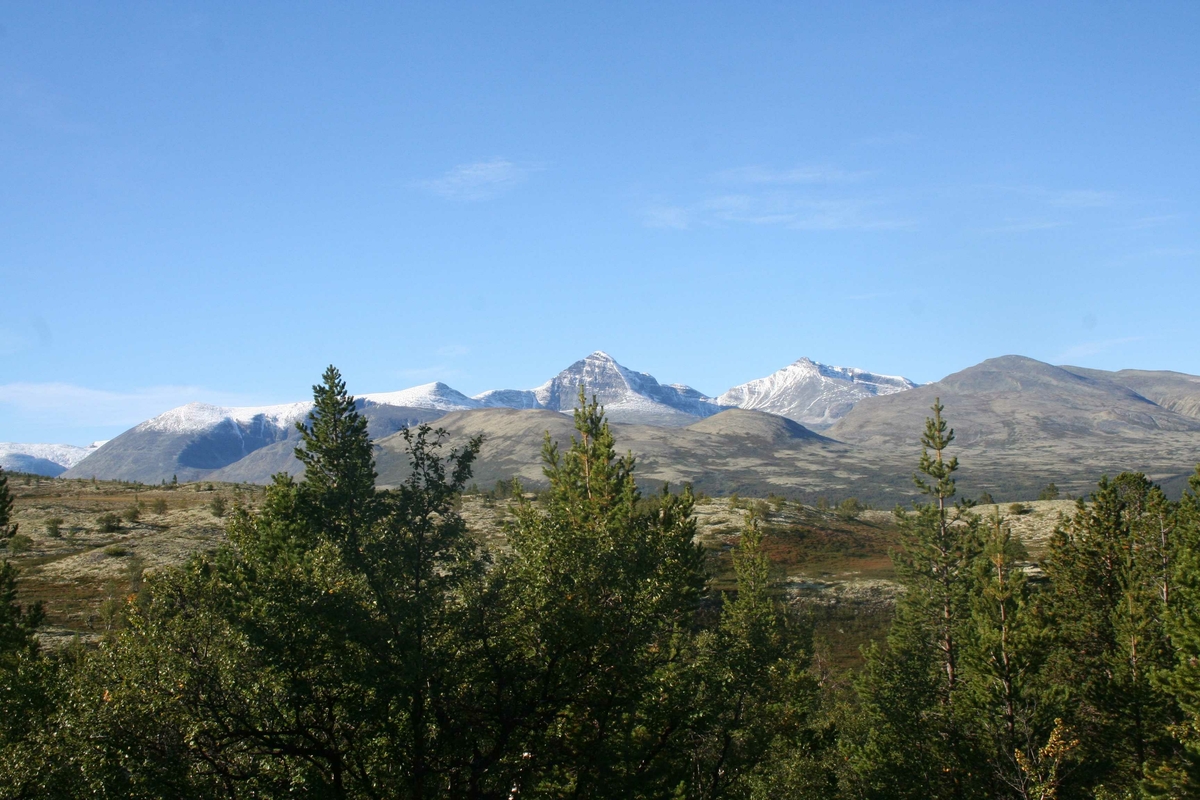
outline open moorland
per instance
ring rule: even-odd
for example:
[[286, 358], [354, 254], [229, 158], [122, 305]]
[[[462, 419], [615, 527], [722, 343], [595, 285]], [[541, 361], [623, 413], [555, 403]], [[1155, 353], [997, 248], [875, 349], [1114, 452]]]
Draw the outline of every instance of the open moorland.
[[[202, 482], [152, 487], [127, 483], [12, 475], [10, 481], [19, 531], [30, 540], [9, 548], [9, 557], [21, 570], [21, 600], [44, 604], [48, 621], [40, 636], [49, 645], [63, 644], [77, 637], [90, 642], [121, 623], [121, 611], [127, 599], [155, 569], [181, 563], [194, 553], [213, 549], [225, 540], [225, 525], [236, 508], [257, 506], [265, 490], [260, 486]], [[721, 592], [734, 589], [731, 556], [751, 515], [759, 520], [776, 585], [790, 606], [812, 622], [839, 663], [855, 663], [860, 644], [885, 632], [898, 589], [890, 554], [897, 542], [898, 530], [890, 510], [820, 508], [774, 496], [767, 498], [711, 498], [701, 495], [695, 508], [697, 542], [705, 548], [712, 588]], [[1009, 505], [976, 507], [983, 517], [998, 511], [1030, 551], [1031, 562], [1040, 555], [1061, 515], [1071, 513], [1073, 500], [1025, 502], [1016, 514]], [[489, 492], [464, 495], [460, 510], [471, 531], [494, 550], [504, 550], [504, 525], [514, 499]]]

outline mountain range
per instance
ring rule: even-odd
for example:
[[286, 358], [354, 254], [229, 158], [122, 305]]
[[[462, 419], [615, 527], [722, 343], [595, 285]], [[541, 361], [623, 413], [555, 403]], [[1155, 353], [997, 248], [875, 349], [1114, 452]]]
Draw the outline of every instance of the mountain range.
[[[399, 430], [435, 419], [454, 446], [479, 433], [486, 438], [474, 472], [480, 486], [515, 476], [532, 485], [541, 481], [540, 450], [546, 432], [564, 444], [572, 433], [570, 414], [582, 383], [604, 405], [620, 447], [638, 457], [640, 478], [650, 484], [690, 482], [709, 493], [782, 493], [802, 497], [854, 495], [872, 502], [895, 503], [912, 496], [911, 478], [923, 422], [937, 397], [955, 431], [964, 491], [1026, 499], [1051, 480], [1068, 491], [1085, 492], [1101, 474], [1137, 469], [1177, 491], [1200, 458], [1200, 377], [1175, 372], [1127, 370], [1112, 372], [1049, 364], [1015, 355], [991, 359], [921, 387], [906, 379], [801, 359], [772, 374], [711, 397], [687, 386], [660, 384], [653, 376], [625, 368], [605, 353], [596, 351], [533, 390], [494, 390], [469, 397], [442, 383], [357, 398], [377, 447], [378, 480], [385, 486], [400, 482], [407, 470]], [[33, 453], [33, 446], [0, 445], [0, 454], [24, 454], [68, 469], [62, 475], [156, 482], [169, 479], [262, 482], [278, 471], [297, 472], [295, 422], [308, 415], [310, 401], [255, 408], [225, 408], [191, 403], [143, 422], [68, 465]]]
[[[390, 393], [365, 394], [358, 397], [360, 411], [367, 417], [372, 438], [381, 439], [409, 425], [431, 421], [449, 413], [497, 408], [568, 413], [577, 405], [580, 385], [603, 405], [611, 422], [658, 427], [684, 427], [734, 406], [768, 410], [816, 427], [826, 427], [852, 407], [854, 400], [884, 391], [898, 391], [916, 385], [906, 379], [876, 375], [861, 370], [823, 365], [805, 358], [765, 378], [731, 389], [716, 399], [683, 384], [662, 385], [652, 375], [627, 368], [600, 350], [574, 363], [534, 389], [496, 389], [470, 397], [439, 381]], [[154, 482], [166, 479], [264, 481], [275, 471], [295, 467], [291, 455], [296, 443], [296, 422], [303, 420], [311, 409], [311, 400], [257, 407], [222, 407], [194, 402], [165, 412], [115, 437], [82, 462], [81, 458], [57, 467], [23, 461], [44, 474]]]

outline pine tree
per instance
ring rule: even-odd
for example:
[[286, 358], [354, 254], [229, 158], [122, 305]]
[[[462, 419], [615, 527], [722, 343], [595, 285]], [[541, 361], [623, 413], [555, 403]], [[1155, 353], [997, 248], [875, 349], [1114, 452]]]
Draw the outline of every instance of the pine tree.
[[966, 687], [961, 716], [990, 773], [994, 797], [1052, 797], [1067, 760], [1073, 756], [1073, 740], [1058, 716], [1060, 710], [1039, 678], [1048, 638], [1036, 606], [1036, 598], [1021, 564], [1028, 556], [1022, 543], [1014, 538], [997, 511], [988, 522], [982, 557], [978, 561], [978, 589], [971, 599], [972, 618], [962, 664]]
[[1141, 474], [1125, 473], [1112, 480], [1102, 479], [1089, 504], [1079, 503], [1073, 517], [1054, 534], [1044, 568], [1053, 588], [1046, 601], [1056, 641], [1047, 666], [1049, 679], [1066, 693], [1070, 727], [1081, 739], [1080, 766], [1070, 778], [1080, 790], [1134, 791], [1145, 778], [1146, 767], [1171, 755], [1173, 747], [1166, 730], [1177, 721], [1178, 710], [1155, 678], [1172, 665], [1173, 656], [1166, 626], [1169, 607], [1174, 604], [1175, 545], [1173, 508], [1162, 492]]
[[535, 796], [616, 797], [657, 797], [671, 794], [687, 774], [684, 735], [693, 680], [686, 666], [690, 625], [703, 582], [699, 549], [693, 542], [692, 495], [664, 493], [644, 504], [635, 482], [632, 456], [617, 457], [611, 430], [597, 401], [587, 402], [583, 390], [574, 417], [578, 435], [562, 455], [547, 435], [543, 453], [549, 490], [538, 507], [522, 499], [509, 534], [513, 554], [500, 561], [493, 580], [508, 587], [513, 656], [531, 692], [512, 701], [524, 721], [522, 729], [505, 735], [521, 738], [521, 758], [510, 764], [512, 791]]
[[7, 475], [4, 470], [0, 467], [0, 546], [4, 546], [17, 533], [18, 525], [12, 521], [14, 501], [9, 488]]
[[1159, 675], [1160, 684], [1179, 708], [1181, 720], [1170, 730], [1178, 751], [1154, 765], [1153, 786], [1164, 797], [1190, 797], [1200, 794], [1200, 465], [1178, 505], [1175, 549], [1176, 557], [1172, 562], [1168, 629], [1174, 653], [1174, 663]]
[[859, 769], [868, 793], [880, 797], [967, 797], [981, 774], [961, 719], [962, 692], [960, 672], [963, 646], [971, 626], [971, 599], [978, 590], [977, 560], [982, 550], [978, 519], [964, 508], [950, 505], [956, 492], [957, 459], [945, 455], [955, 436], [942, 415], [944, 408], [938, 399], [921, 438], [922, 452], [915, 484], [930, 500], [909, 512], [897, 508], [896, 516], [901, 532], [901, 548], [895, 556], [898, 577], [904, 587], [885, 646], [869, 647], [858, 693], [872, 722], [867, 741], [858, 746]]
[[314, 405], [307, 418], [307, 423], [297, 422], [302, 444], [296, 449], [296, 458], [304, 464], [305, 470], [301, 493], [303, 500], [313, 511], [310, 518], [326, 537], [343, 545], [348, 556], [357, 550], [360, 533], [371, 525], [376, 512], [373, 446], [368, 436], [366, 419], [357, 412], [354, 398], [347, 393], [345, 384], [338, 370], [330, 365], [323, 375], [323, 383], [313, 386]]

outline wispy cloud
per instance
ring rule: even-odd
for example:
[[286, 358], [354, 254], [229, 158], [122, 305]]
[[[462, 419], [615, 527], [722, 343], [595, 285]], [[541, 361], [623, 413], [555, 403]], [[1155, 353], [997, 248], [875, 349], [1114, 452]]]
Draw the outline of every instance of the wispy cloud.
[[643, 224], [648, 227], [683, 230], [689, 227], [691, 215], [687, 208], [671, 206], [657, 206], [646, 209], [643, 213]]
[[242, 395], [215, 392], [196, 386], [155, 386], [120, 392], [95, 389], [64, 383], [40, 383], [18, 382], [0, 385], [0, 406], [27, 418], [52, 421], [60, 424], [90, 426], [132, 425], [186, 403], [200, 401], [223, 405], [255, 405], [255, 400]]
[[868, 177], [871, 173], [863, 171], [848, 171], [829, 166], [820, 165], [816, 166], [802, 166], [785, 169], [772, 169], [760, 166], [748, 166], [722, 171], [715, 177], [721, 182], [776, 185], [794, 185], [856, 182]]
[[857, 145], [868, 146], [883, 146], [899, 144], [904, 144], [920, 140], [920, 136], [911, 132], [901, 130], [862, 138], [853, 143]]
[[1074, 359], [1085, 358], [1105, 352], [1121, 345], [1144, 341], [1146, 337], [1142, 336], [1134, 336], [1086, 342], [1069, 347], [1055, 358], [1060, 363], [1068, 362]]
[[879, 202], [852, 198], [830, 199], [816, 199], [789, 192], [775, 192], [762, 194], [729, 194], [711, 198], [704, 202], [703, 207], [716, 221], [762, 225], [777, 225], [800, 230], [896, 230], [914, 227], [914, 221], [881, 213]]
[[1116, 206], [1125, 198], [1119, 193], [1114, 191], [1090, 189], [1062, 189], [1031, 185], [989, 185], [981, 188], [1008, 193], [1022, 195], [1045, 205], [1062, 208], [1104, 208]]
[[1019, 233], [1043, 231], [1064, 227], [1070, 223], [1058, 220], [1016, 220], [983, 229], [979, 232], [992, 234], [1007, 233]]
[[395, 374], [405, 381], [414, 381], [420, 383], [425, 383], [437, 381], [445, 381], [463, 374], [462, 370], [455, 368], [443, 363], [429, 366], [409, 368], [397, 370]]
[[1136, 219], [1127, 224], [1125, 228], [1131, 230], [1139, 230], [1164, 226], [1183, 219], [1183, 214], [1164, 214], [1166, 215], [1147, 216]]
[[439, 178], [421, 182], [419, 185], [446, 199], [460, 201], [480, 201], [494, 198], [508, 191], [525, 180], [531, 172], [539, 170], [540, 166], [520, 165], [505, 159], [498, 158], [488, 161], [460, 164], [452, 168]]
[[773, 226], [812, 231], [869, 230], [897, 230], [915, 227], [915, 220], [890, 210], [891, 202], [885, 195], [861, 186], [874, 173], [821, 165], [776, 169], [760, 166], [740, 167], [719, 172], [711, 176], [710, 183], [720, 184], [690, 202], [659, 202], [641, 210], [642, 223], [648, 227], [682, 230], [700, 226], [746, 225]]

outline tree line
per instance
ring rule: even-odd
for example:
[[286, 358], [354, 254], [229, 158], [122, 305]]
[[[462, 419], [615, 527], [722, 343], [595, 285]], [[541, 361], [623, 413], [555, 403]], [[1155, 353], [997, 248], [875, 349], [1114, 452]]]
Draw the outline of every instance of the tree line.
[[[866, 648], [861, 670], [832, 670], [804, 621], [785, 609], [773, 587], [753, 514], [734, 554], [737, 591], [711, 591], [695, 536], [691, 490], [640, 495], [632, 456], [619, 456], [601, 407], [593, 400], [575, 411], [576, 435], [564, 451], [547, 438], [542, 455], [549, 488], [535, 503], [514, 491], [504, 546], [489, 550], [470, 531], [457, 509], [481, 441], [448, 450], [442, 433], [424, 425], [403, 433], [412, 472], [396, 489], [376, 489], [372, 442], [338, 371], [331, 367], [314, 390], [315, 407], [301, 428], [302, 479], [276, 476], [260, 508], [230, 511], [227, 545], [151, 574], [125, 604], [126, 624], [95, 647], [42, 651], [35, 638], [42, 610], [18, 603], [15, 568], [0, 567], [0, 797], [243, 798], [974, 798], [1191, 797], [1200, 792], [1200, 472], [1177, 503], [1138, 473], [1107, 480], [1060, 525], [1036, 569], [998, 515], [983, 519], [956, 496], [952, 433], [937, 403], [926, 425], [916, 481], [926, 500], [896, 514], [902, 537], [894, 558], [903, 589], [887, 638]], [[12, 498], [0, 471], [0, 539], [13, 537]]]

